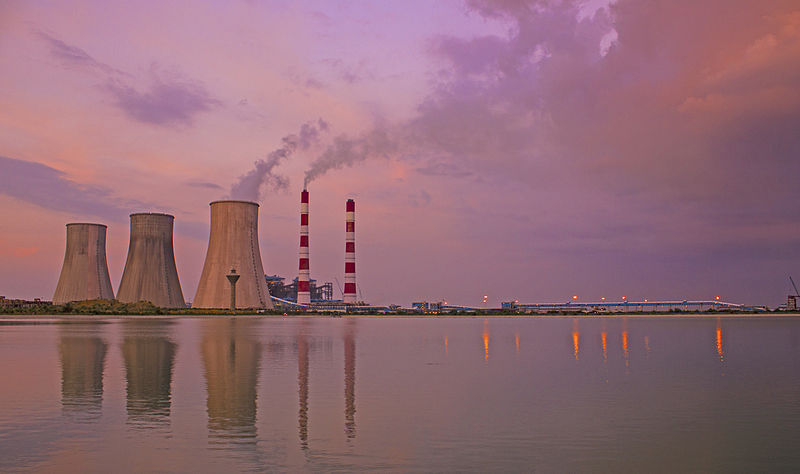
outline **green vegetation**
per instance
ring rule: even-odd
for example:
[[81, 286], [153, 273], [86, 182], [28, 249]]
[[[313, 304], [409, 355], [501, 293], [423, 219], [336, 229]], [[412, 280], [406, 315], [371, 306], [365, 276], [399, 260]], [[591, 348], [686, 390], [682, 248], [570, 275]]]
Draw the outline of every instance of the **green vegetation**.
[[[116, 300], [107, 300], [99, 299], [95, 300], [68, 303], [61, 305], [56, 305], [45, 302], [24, 302], [24, 304], [12, 304], [8, 299], [6, 304], [0, 304], [0, 314], [13, 315], [142, 315], [165, 315], [169, 316], [194, 315], [299, 315], [310, 314], [324, 316], [340, 317], [346, 314], [376, 315], [376, 311], [362, 310], [345, 312], [328, 310], [308, 312], [281, 309], [269, 310], [246, 310], [179, 308], [160, 308], [149, 302], [123, 303]], [[688, 313], [678, 308], [667, 311], [653, 312], [624, 312], [570, 311], [549, 310], [545, 313], [530, 313], [508, 309], [498, 310], [488, 310], [483, 312], [459, 310], [423, 313], [402, 309], [379, 313], [389, 316], [412, 316], [425, 317], [448, 316], [486, 316], [490, 315], [501, 316], [572, 316], [577, 317], [603, 315], [612, 316], [635, 315], [675, 315]], [[734, 308], [707, 309], [703, 314], [734, 314], [743, 312]], [[773, 314], [780, 311], [773, 310], [760, 313], [761, 314]]]
[[31, 304], [20, 306], [5, 305], [0, 307], [0, 314], [55, 315], [200, 315], [217, 314], [222, 315], [245, 314], [282, 314], [282, 311], [226, 310], [217, 310], [182, 308], [160, 308], [149, 302], [125, 303], [114, 300], [100, 299], [67, 303], [62, 305], [46, 304]]

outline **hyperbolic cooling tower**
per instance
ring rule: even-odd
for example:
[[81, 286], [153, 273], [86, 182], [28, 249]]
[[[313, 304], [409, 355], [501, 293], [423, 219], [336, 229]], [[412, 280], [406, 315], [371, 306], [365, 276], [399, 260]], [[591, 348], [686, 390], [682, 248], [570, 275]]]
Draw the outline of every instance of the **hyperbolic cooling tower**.
[[136, 213], [130, 215], [130, 243], [125, 267], [117, 294], [119, 302], [130, 303], [141, 301], [148, 301], [157, 306], [168, 308], [183, 308], [185, 304], [176, 268], [173, 246], [173, 227], [174, 217], [166, 214], [152, 213]]
[[310, 278], [309, 255], [309, 198], [308, 191], [304, 189], [301, 193], [301, 210], [300, 233], [299, 262], [299, 270], [297, 288], [297, 303], [302, 304], [310, 304]]
[[272, 309], [273, 305], [267, 289], [258, 242], [258, 203], [243, 201], [215, 201], [210, 204], [210, 235], [206, 258], [192, 307], [197, 308], [229, 308], [231, 299], [231, 286], [226, 276], [233, 269], [241, 276], [236, 285], [236, 308], [263, 308]]
[[109, 276], [106, 255], [106, 226], [101, 224], [79, 223], [68, 223], [66, 227], [66, 251], [61, 273], [53, 298], [53, 304], [63, 304], [68, 302], [98, 299], [113, 299], [114, 295]]
[[346, 203], [346, 237], [345, 260], [345, 269], [343, 299], [344, 303], [356, 303], [356, 282], [355, 259], [355, 205], [354, 200], [348, 199]]

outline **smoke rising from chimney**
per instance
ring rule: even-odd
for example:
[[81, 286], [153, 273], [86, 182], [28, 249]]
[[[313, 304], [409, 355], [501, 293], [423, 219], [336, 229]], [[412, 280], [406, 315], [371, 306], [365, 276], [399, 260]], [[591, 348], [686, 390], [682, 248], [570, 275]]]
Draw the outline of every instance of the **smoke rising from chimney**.
[[321, 118], [316, 121], [307, 122], [302, 125], [298, 133], [294, 133], [283, 137], [281, 147], [269, 153], [265, 159], [257, 160], [254, 164], [254, 168], [239, 178], [237, 182], [232, 185], [230, 191], [230, 197], [234, 199], [252, 201], [260, 201], [267, 190], [284, 191], [288, 189], [289, 179], [285, 176], [275, 172], [275, 168], [298, 151], [304, 151], [319, 143], [321, 136], [329, 130], [329, 124]]
[[398, 152], [401, 143], [396, 132], [383, 127], [379, 127], [355, 137], [340, 135], [334, 138], [333, 143], [319, 156], [311, 163], [309, 169], [305, 172], [304, 188], [311, 182], [333, 169], [339, 169], [345, 166], [349, 166], [372, 157], [387, 157]]

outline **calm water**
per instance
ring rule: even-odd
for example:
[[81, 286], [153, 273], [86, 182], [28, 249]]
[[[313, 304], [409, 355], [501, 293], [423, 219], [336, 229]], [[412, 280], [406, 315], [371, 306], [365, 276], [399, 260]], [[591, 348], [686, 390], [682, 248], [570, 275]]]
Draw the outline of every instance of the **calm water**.
[[96, 472], [155, 471], [315, 471], [364, 469], [400, 471], [685, 472], [752, 472], [800, 470], [800, 319], [792, 318], [590, 318], [390, 319], [344, 318], [240, 319], [128, 319], [40, 324], [0, 321], [0, 471], [14, 470]]

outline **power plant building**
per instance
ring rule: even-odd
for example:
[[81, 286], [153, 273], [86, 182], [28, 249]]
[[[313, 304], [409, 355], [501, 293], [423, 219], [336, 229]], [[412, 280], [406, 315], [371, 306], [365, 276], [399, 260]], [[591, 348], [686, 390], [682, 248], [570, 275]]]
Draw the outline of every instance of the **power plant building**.
[[232, 286], [226, 277], [233, 270], [241, 276], [235, 287], [236, 308], [246, 309], [255, 308], [273, 309], [273, 305], [267, 288], [258, 241], [258, 203], [245, 201], [215, 201], [210, 204], [210, 233], [207, 254], [192, 308], [230, 308]]
[[152, 213], [136, 213], [130, 215], [130, 239], [127, 259], [117, 295], [119, 301], [125, 303], [148, 301], [157, 306], [167, 308], [184, 308], [185, 304], [175, 262], [173, 244], [173, 227], [174, 217], [168, 214]]
[[66, 227], [66, 250], [61, 272], [53, 298], [53, 304], [62, 304], [70, 302], [98, 299], [113, 299], [114, 295], [109, 276], [106, 254], [106, 226], [101, 224], [85, 223], [68, 223]]

